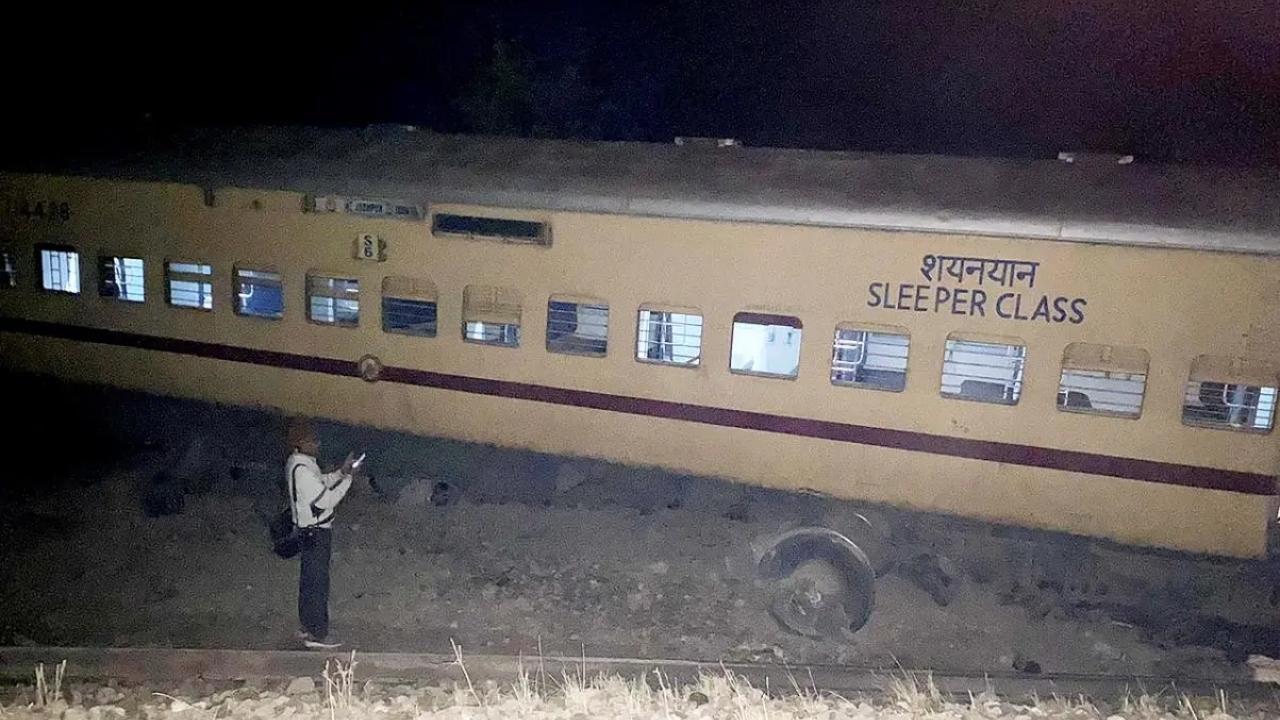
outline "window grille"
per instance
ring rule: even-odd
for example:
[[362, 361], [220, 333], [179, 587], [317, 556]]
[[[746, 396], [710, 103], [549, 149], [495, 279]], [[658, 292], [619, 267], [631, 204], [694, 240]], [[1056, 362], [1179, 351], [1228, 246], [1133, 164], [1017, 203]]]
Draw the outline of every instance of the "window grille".
[[1265, 361], [1200, 355], [1193, 364], [1191, 374], [1185, 388], [1182, 417], [1185, 424], [1210, 428], [1260, 433], [1266, 433], [1274, 428], [1277, 403], [1277, 388], [1280, 384], [1280, 375], [1275, 364]]
[[1064, 350], [1057, 404], [1061, 411], [1097, 414], [1131, 418], [1139, 417], [1142, 410], [1149, 363], [1148, 353], [1143, 349], [1084, 343], [1072, 343]]
[[636, 356], [639, 361], [694, 367], [699, 366], [703, 323], [702, 315], [693, 313], [646, 308], [639, 309]]
[[469, 342], [509, 347], [519, 346], [522, 306], [522, 297], [513, 289], [491, 286], [469, 285], [464, 288], [463, 309], [463, 340]]
[[356, 327], [359, 321], [359, 280], [352, 278], [312, 274], [307, 276], [308, 318], [312, 322], [343, 327]]
[[280, 273], [268, 270], [243, 268], [235, 268], [236, 297], [235, 310], [239, 315], [271, 319], [283, 318], [284, 310], [283, 279]]
[[168, 300], [171, 306], [204, 310], [213, 310], [212, 274], [212, 267], [208, 264], [194, 262], [170, 261], [166, 265]]
[[81, 290], [80, 285], [80, 257], [78, 252], [70, 248], [47, 246], [38, 248], [38, 252], [41, 277], [41, 287], [46, 291], [70, 294], [79, 294]]
[[859, 326], [842, 324], [836, 328], [833, 343], [831, 370], [831, 384], [898, 392], [905, 388], [906, 373], [911, 339], [905, 330], [874, 330]]
[[436, 288], [428, 281], [413, 278], [389, 276], [383, 279], [382, 290], [382, 323], [384, 332], [425, 337], [436, 337], [438, 328], [438, 308]]
[[605, 357], [607, 350], [609, 308], [605, 302], [593, 299], [564, 296], [552, 296], [548, 302], [546, 349], [551, 352], [598, 357]]
[[1021, 341], [1005, 342], [962, 338], [954, 335], [946, 340], [940, 392], [944, 397], [1008, 405], [1017, 405], [1021, 395], [1026, 349]]
[[144, 263], [143, 259], [117, 256], [99, 256], [99, 296], [140, 303], [145, 301]]

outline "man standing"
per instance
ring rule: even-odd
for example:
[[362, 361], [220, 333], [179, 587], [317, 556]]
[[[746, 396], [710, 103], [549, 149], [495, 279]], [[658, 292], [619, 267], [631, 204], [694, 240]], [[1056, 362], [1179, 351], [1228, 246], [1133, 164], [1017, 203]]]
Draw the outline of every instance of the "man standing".
[[350, 488], [355, 461], [350, 453], [339, 470], [322, 473], [317, 461], [320, 443], [312, 427], [304, 419], [294, 419], [289, 425], [289, 441], [292, 451], [286, 465], [286, 479], [290, 494], [293, 520], [302, 535], [301, 563], [299, 580], [298, 613], [301, 626], [300, 636], [305, 647], [321, 649], [334, 648], [341, 644], [329, 637], [329, 621], [328, 604], [330, 584], [331, 530], [335, 509]]

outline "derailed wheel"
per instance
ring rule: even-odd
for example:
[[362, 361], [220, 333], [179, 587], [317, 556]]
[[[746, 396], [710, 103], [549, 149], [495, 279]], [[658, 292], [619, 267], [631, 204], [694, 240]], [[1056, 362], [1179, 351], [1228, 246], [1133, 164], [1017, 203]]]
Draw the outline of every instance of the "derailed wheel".
[[789, 630], [805, 636], [820, 639], [846, 639], [867, 623], [874, 604], [874, 570], [865, 553], [847, 537], [827, 528], [798, 528], [776, 537], [757, 565], [758, 576], [766, 585], [768, 608], [776, 620]]

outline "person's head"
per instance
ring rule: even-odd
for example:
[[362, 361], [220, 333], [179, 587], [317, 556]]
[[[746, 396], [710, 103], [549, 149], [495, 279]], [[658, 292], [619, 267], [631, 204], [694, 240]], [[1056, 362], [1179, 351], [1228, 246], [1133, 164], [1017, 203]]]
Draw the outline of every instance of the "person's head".
[[303, 418], [292, 418], [289, 423], [287, 435], [289, 445], [292, 450], [313, 456], [317, 455], [320, 447], [320, 442], [316, 433], [310, 422]]

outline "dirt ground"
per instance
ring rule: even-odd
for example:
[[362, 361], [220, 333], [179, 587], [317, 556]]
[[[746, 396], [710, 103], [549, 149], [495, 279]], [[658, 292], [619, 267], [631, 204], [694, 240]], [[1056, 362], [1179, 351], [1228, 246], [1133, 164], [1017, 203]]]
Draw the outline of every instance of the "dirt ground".
[[[349, 448], [367, 449], [372, 478], [359, 483], [339, 510], [334, 539], [332, 612], [335, 634], [356, 650], [449, 652], [451, 639], [470, 653], [627, 655], [700, 659], [754, 659], [961, 671], [1240, 675], [1245, 654], [1275, 647], [1277, 608], [1271, 566], [1138, 552], [1067, 538], [1045, 540], [935, 517], [892, 517], [911, 528], [877, 583], [873, 618], [851, 640], [817, 641], [782, 630], [768, 613], [760, 592], [736, 564], [751, 540], [777, 532], [781, 519], [833, 518], [851, 511], [843, 503], [752, 490], [709, 479], [323, 424], [324, 456], [335, 462]], [[0, 575], [0, 644], [256, 647], [294, 647], [297, 562], [272, 555], [263, 522], [282, 504], [281, 418], [270, 413], [24, 380], [25, 396], [43, 398], [27, 412], [15, 480], [0, 493], [0, 540], [6, 549]], [[143, 511], [161, 469], [180, 483], [181, 512], [157, 515]], [[929, 567], [946, 575], [945, 589], [930, 581]]]

